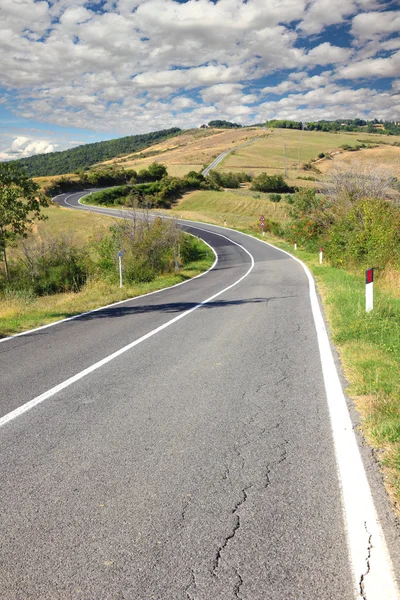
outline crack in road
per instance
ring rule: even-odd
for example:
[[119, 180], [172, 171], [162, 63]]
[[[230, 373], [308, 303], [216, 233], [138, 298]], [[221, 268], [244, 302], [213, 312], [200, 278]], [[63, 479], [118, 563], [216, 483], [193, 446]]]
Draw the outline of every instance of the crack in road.
[[366, 572], [361, 575], [359, 583], [360, 595], [364, 600], [368, 600], [365, 591], [365, 579], [370, 571], [370, 564], [372, 545], [372, 535], [368, 531], [366, 522], [364, 522], [364, 526], [366, 531], [368, 535], [368, 542], [366, 562]]

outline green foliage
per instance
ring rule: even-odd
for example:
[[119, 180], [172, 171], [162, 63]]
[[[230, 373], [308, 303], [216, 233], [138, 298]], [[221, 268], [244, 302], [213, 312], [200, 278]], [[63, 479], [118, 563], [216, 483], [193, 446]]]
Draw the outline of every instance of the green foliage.
[[130, 189], [127, 185], [110, 188], [90, 194], [86, 199], [86, 203], [94, 205], [106, 205], [110, 206], [115, 205], [120, 205], [122, 198], [126, 197], [130, 190]]
[[152, 145], [163, 141], [181, 132], [179, 128], [174, 127], [169, 129], [157, 131], [149, 133], [125, 137], [91, 144], [87, 144], [64, 151], [38, 155], [14, 161], [25, 168], [27, 173], [33, 177], [46, 176], [70, 173], [75, 173], [81, 170], [103, 161], [112, 159], [119, 156], [139, 151]]
[[328, 234], [327, 241], [324, 245], [327, 257], [334, 266], [360, 266], [364, 268], [375, 266], [384, 267], [389, 263], [400, 263], [400, 212], [395, 206], [382, 199], [364, 199], [359, 201], [345, 214], [331, 225]]
[[83, 190], [89, 187], [101, 187], [125, 184], [129, 182], [135, 182], [137, 178], [137, 174], [135, 170], [127, 170], [109, 167], [101, 169], [93, 171], [83, 172], [79, 174], [79, 179], [74, 179], [64, 176], [60, 177], [43, 189], [44, 193], [48, 196], [53, 196], [67, 192]]
[[221, 187], [235, 189], [239, 188], [241, 183], [247, 181], [251, 181], [251, 176], [245, 173], [224, 172], [212, 170], [207, 176], [206, 181], [210, 183], [213, 189], [217, 189]]
[[172, 221], [164, 221], [158, 218], [151, 222], [144, 220], [125, 221], [112, 226], [109, 233], [103, 236], [93, 244], [93, 250], [98, 257], [96, 261], [97, 273], [102, 277], [116, 282], [118, 278], [118, 251], [123, 250], [123, 271], [126, 281], [139, 283], [152, 281], [158, 275], [174, 271], [174, 256], [177, 252], [178, 246], [183, 241], [183, 235]]
[[242, 125], [231, 122], [224, 120], [213, 120], [208, 123], [208, 127], [214, 128], [227, 129], [241, 128], [243, 126]]
[[266, 122], [266, 127], [275, 128], [301, 129], [302, 129], [302, 124], [303, 123], [290, 120], [278, 120], [274, 119]]
[[325, 153], [324, 152], [320, 152], [318, 155], [318, 159], [319, 158], [321, 159], [325, 157]]
[[275, 203], [280, 202], [282, 197], [281, 194], [271, 193], [269, 196], [270, 201]]
[[325, 233], [331, 222], [329, 214], [327, 211], [327, 202], [325, 198], [317, 194], [315, 190], [307, 189], [302, 189], [292, 196], [290, 198], [288, 209], [289, 216], [293, 219], [287, 230], [286, 236], [290, 241], [295, 242], [310, 250], [315, 250], [320, 243], [321, 236]]
[[289, 193], [294, 191], [286, 182], [282, 175], [273, 175], [269, 176], [265, 173], [261, 173], [261, 174], [255, 177], [252, 182], [251, 189], [255, 191], [266, 192], [279, 192], [283, 193], [287, 192]]
[[[158, 167], [153, 169], [149, 172], [151, 165], [148, 170], [142, 170], [137, 175], [136, 181], [140, 181], [147, 178], [147, 181], [140, 183], [130, 183], [126, 185], [100, 191], [89, 195], [86, 200], [86, 204], [99, 205], [126, 205], [132, 207], [144, 207], [151, 208], [155, 207], [164, 208], [170, 208], [175, 201], [184, 193], [191, 190], [200, 189], [209, 189], [213, 187], [210, 181], [205, 179], [202, 174], [192, 171], [182, 178], [168, 176], [165, 166], [152, 163]], [[163, 178], [154, 180], [155, 176]]]
[[26, 237], [27, 233], [30, 229], [34, 221], [43, 218], [40, 212], [41, 206], [47, 205], [47, 201], [39, 196], [39, 186], [31, 180], [21, 168], [13, 164], [3, 162], [0, 166], [0, 253], [3, 253], [6, 277], [9, 278], [6, 250], [7, 246], [19, 237]]
[[0, 279], [0, 289], [30, 292], [34, 297], [62, 292], [78, 291], [86, 281], [89, 271], [89, 267], [84, 250], [73, 244], [71, 239], [64, 237], [58, 238], [39, 238], [35, 243], [22, 243], [22, 255], [19, 261], [13, 261], [10, 266], [11, 282], [7, 283], [4, 279]]

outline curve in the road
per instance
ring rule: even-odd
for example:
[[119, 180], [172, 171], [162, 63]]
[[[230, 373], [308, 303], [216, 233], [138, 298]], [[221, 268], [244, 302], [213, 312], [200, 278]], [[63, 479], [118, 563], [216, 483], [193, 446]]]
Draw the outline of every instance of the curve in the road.
[[[323, 380], [327, 397], [345, 520], [353, 576], [352, 597], [365, 598], [369, 600], [398, 600], [398, 592], [386, 545], [356, 441], [343, 392], [335, 365], [312, 277], [307, 268], [295, 258], [307, 275], [307, 282], [303, 281], [289, 259], [284, 272], [275, 262], [291, 255], [244, 234], [216, 226], [179, 221], [181, 227], [197, 235], [214, 246], [221, 259], [218, 265], [205, 276], [180, 288], [182, 292], [179, 305], [174, 290], [166, 290], [158, 296], [151, 296], [145, 306], [140, 299], [121, 302], [111, 315], [107, 309], [100, 309], [96, 314], [96, 327], [90, 319], [90, 314], [76, 316], [72, 322], [55, 324], [48, 339], [41, 338], [38, 330], [31, 332], [23, 338], [12, 339], [2, 346], [5, 380], [2, 390], [17, 407], [3, 414], [3, 424], [11, 422], [8, 415], [18, 416], [33, 406], [23, 400], [36, 390], [33, 402], [39, 403], [81, 380], [90, 373], [97, 373], [116, 357], [126, 355], [128, 350], [159, 333], [189, 314], [198, 315], [208, 306], [222, 307], [213, 300], [222, 295], [235, 309], [243, 327], [252, 331], [260, 345], [253, 354], [252, 340], [246, 340], [245, 349], [253, 361], [265, 362], [264, 351], [272, 362], [276, 351], [287, 370], [293, 362], [307, 374], [303, 382], [278, 366], [279, 379], [269, 381], [267, 372], [251, 396], [253, 405], [258, 406], [261, 399], [257, 396], [260, 386], [270, 385], [278, 398], [293, 395], [297, 385], [301, 384], [303, 404], [297, 406], [297, 411], [306, 410], [306, 404], [313, 401], [314, 387], [319, 388], [318, 363], [313, 348], [318, 348], [321, 360]], [[290, 347], [291, 357], [281, 347], [284, 337], [295, 335], [290, 328], [290, 312], [275, 312], [280, 319], [276, 327], [276, 337], [269, 338], [269, 344], [265, 349], [258, 328], [254, 328], [254, 314], [265, 320], [266, 316], [259, 308], [249, 317], [244, 304], [242, 309], [240, 294], [230, 295], [231, 290], [240, 288], [244, 302], [254, 307], [258, 305], [252, 289], [258, 289], [262, 277], [262, 289], [272, 288], [274, 282], [269, 278], [271, 270], [282, 276], [280, 295], [265, 298], [267, 307], [277, 299], [282, 306], [287, 299], [299, 319], [303, 310], [309, 311], [306, 305], [306, 284], [310, 299], [313, 321], [317, 334], [317, 344], [311, 343], [311, 355], [306, 358], [294, 348]], [[213, 576], [219, 574], [222, 552], [239, 527], [241, 514], [238, 510], [246, 500], [250, 489], [262, 495], [263, 485], [253, 483], [242, 486], [241, 500], [231, 515], [239, 520], [232, 534], [220, 548], [212, 572]], [[84, 193], [59, 196], [58, 201], [81, 210], [89, 209], [77, 203]], [[253, 441], [258, 439], [257, 430], [251, 430], [241, 447], [241, 460], [245, 462], [244, 448], [251, 443], [253, 450], [258, 451]], [[33, 343], [40, 362], [40, 376], [35, 378], [29, 348]], [[317, 591], [319, 583], [315, 581], [306, 593], [297, 597], [321, 598], [326, 586]], [[302, 470], [302, 460], [292, 454], [292, 462], [298, 466], [292, 475], [294, 484], [292, 490], [296, 497], [298, 470]], [[308, 344], [313, 335], [312, 320], [307, 318], [307, 330], [302, 342]], [[275, 480], [275, 492], [280, 503], [286, 497], [286, 490], [279, 494], [279, 481]], [[19, 366], [20, 385], [11, 376], [15, 364]], [[293, 388], [280, 391], [279, 384], [289, 378]], [[98, 212], [121, 217], [121, 212], [101, 208]], [[243, 372], [244, 398], [251, 383]], [[303, 286], [303, 295], [294, 298], [293, 294], [297, 285]], [[307, 432], [307, 423], [302, 423], [311, 445], [313, 440], [314, 431]], [[256, 419], [263, 420], [258, 412], [247, 424], [248, 429]], [[196, 300], [204, 288], [208, 293], [205, 300]], [[281, 589], [270, 598], [288, 597]], [[228, 340], [235, 340], [235, 329], [230, 328]], [[60, 377], [62, 384], [51, 385], [54, 377]], [[142, 325], [141, 315], [148, 315], [146, 325]], [[74, 347], [80, 348], [80, 357], [74, 356]], [[239, 355], [239, 365], [246, 361], [246, 356]], [[251, 282], [246, 286], [237, 286], [248, 278]], [[256, 260], [258, 273], [255, 277], [253, 255]], [[272, 396], [272, 406], [264, 406], [265, 410], [274, 412]], [[199, 338], [202, 334], [202, 327], [195, 329]], [[327, 521], [326, 515], [319, 514], [322, 523]], [[171, 311], [179, 313], [173, 319], [169, 317]], [[273, 314], [269, 318], [269, 326], [273, 328]], [[315, 377], [308, 388], [307, 377]], [[84, 394], [90, 394], [90, 387], [87, 383]], [[262, 449], [274, 454], [274, 447]], [[196, 316], [189, 320], [195, 328]], [[290, 476], [290, 463], [286, 468], [286, 475]], [[303, 460], [308, 463], [310, 459], [306, 452]], [[338, 592], [327, 597], [338, 599]], [[251, 565], [247, 564], [241, 567], [250, 571]], [[316, 478], [312, 485], [317, 486], [321, 483]], [[308, 551], [300, 542], [298, 549]], [[237, 359], [234, 352], [231, 356], [232, 363]], [[309, 510], [305, 504], [303, 519]], [[348, 590], [342, 597], [351, 598]], [[286, 426], [296, 417], [292, 414]], [[318, 537], [318, 524], [313, 531]], [[223, 411], [223, 396], [219, 400]], [[259, 581], [259, 586], [264, 586], [266, 581]], [[246, 367], [253, 370], [253, 366], [250, 362]], [[314, 467], [309, 471], [316, 477]], [[277, 463], [285, 459], [283, 453]], [[250, 467], [257, 470], [257, 462]], [[129, 318], [130, 329], [125, 329]], [[264, 429], [270, 425], [267, 418]], [[250, 597], [267, 597], [259, 594]], [[280, 415], [279, 401], [276, 409]], [[200, 513], [205, 512], [200, 503]], [[59, 341], [65, 342], [60, 349]], [[105, 325], [111, 317], [110, 326]], [[262, 452], [259, 461], [264, 461]], [[205, 337], [212, 334], [212, 328]], [[257, 371], [251, 377], [258, 377]], [[315, 457], [314, 462], [323, 458]], [[291, 561], [298, 560], [292, 555]], [[279, 570], [279, 560], [275, 567]]]

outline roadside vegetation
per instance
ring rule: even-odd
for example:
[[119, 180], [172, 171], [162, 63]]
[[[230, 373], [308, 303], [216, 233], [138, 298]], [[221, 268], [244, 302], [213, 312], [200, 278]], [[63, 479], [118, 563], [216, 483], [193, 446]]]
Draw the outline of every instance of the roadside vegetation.
[[[234, 228], [258, 237], [294, 254], [306, 262], [315, 276], [324, 304], [333, 340], [339, 353], [348, 383], [347, 393], [355, 401], [361, 416], [361, 428], [365, 437], [377, 451], [377, 456], [385, 469], [385, 481], [396, 509], [400, 512], [400, 234], [400, 184], [392, 169], [376, 164], [353, 161], [353, 163], [338, 163], [320, 185], [320, 191], [302, 189], [293, 194], [256, 194], [249, 189], [233, 190], [224, 193], [199, 191], [184, 197], [173, 210], [182, 214], [186, 218], [208, 221]], [[375, 293], [374, 310], [367, 314], [365, 310], [365, 269], [375, 267]], [[265, 237], [260, 236], [259, 217], [265, 215]], [[319, 248], [323, 248], [323, 264], [319, 264]]]
[[[138, 153], [47, 183], [47, 194], [93, 187], [117, 186], [84, 198], [88, 203], [146, 211], [152, 208], [179, 217], [225, 225], [261, 238], [296, 254], [308, 264], [316, 279], [323, 299], [333, 338], [340, 355], [349, 386], [347, 391], [360, 410], [363, 434], [377, 450], [377, 455], [386, 470], [387, 484], [395, 505], [400, 513], [400, 235], [399, 138], [397, 129], [389, 123], [385, 131], [376, 123], [315, 124], [309, 131], [276, 121], [267, 134], [255, 129], [227, 126], [219, 131], [206, 128], [181, 134]], [[145, 217], [144, 224], [115, 222], [83, 236], [79, 243], [60, 235], [55, 239], [44, 233], [45, 223], [35, 225], [36, 235], [18, 243], [12, 250], [8, 282], [5, 275], [0, 275], [0, 335], [4, 335], [180, 281], [208, 267], [213, 259], [206, 247], [191, 239], [184, 241], [175, 225], [158, 220], [152, 225]], [[257, 137], [254, 143], [234, 151], [205, 178], [200, 174], [204, 166], [230, 145]], [[365, 313], [365, 268], [375, 267], [375, 305], [373, 312]], [[124, 251], [124, 289], [118, 287], [117, 253]], [[261, 237], [259, 218], [265, 216], [265, 236]], [[320, 266], [318, 259], [319, 247], [323, 247], [324, 261]]]
[[[0, 247], [4, 266], [0, 271], [0, 338], [8, 335], [112, 302], [181, 282], [201, 272], [213, 263], [214, 257], [208, 247], [193, 237], [184, 234], [178, 229], [174, 220], [150, 219], [148, 211], [136, 212], [136, 206], [132, 206], [131, 219], [112, 220], [96, 216], [99, 226], [89, 233], [87, 229], [89, 215], [75, 214], [73, 218], [67, 210], [54, 207], [40, 210], [45, 200], [37, 200], [38, 188], [21, 170], [10, 164], [0, 165]], [[118, 252], [123, 252], [123, 289], [119, 287]], [[50, 215], [49, 222], [44, 221]], [[66, 230], [67, 223], [71, 231]]]

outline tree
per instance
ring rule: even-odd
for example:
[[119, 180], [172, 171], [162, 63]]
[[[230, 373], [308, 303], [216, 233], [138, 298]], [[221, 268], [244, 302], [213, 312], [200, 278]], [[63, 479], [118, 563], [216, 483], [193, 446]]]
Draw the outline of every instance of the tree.
[[39, 192], [39, 186], [29, 178], [25, 171], [15, 164], [9, 163], [4, 163], [0, 165], [0, 251], [3, 256], [6, 278], [10, 279], [7, 258], [7, 246], [19, 237], [26, 237], [34, 221], [46, 218], [40, 212], [41, 206], [46, 206], [47, 202]]

